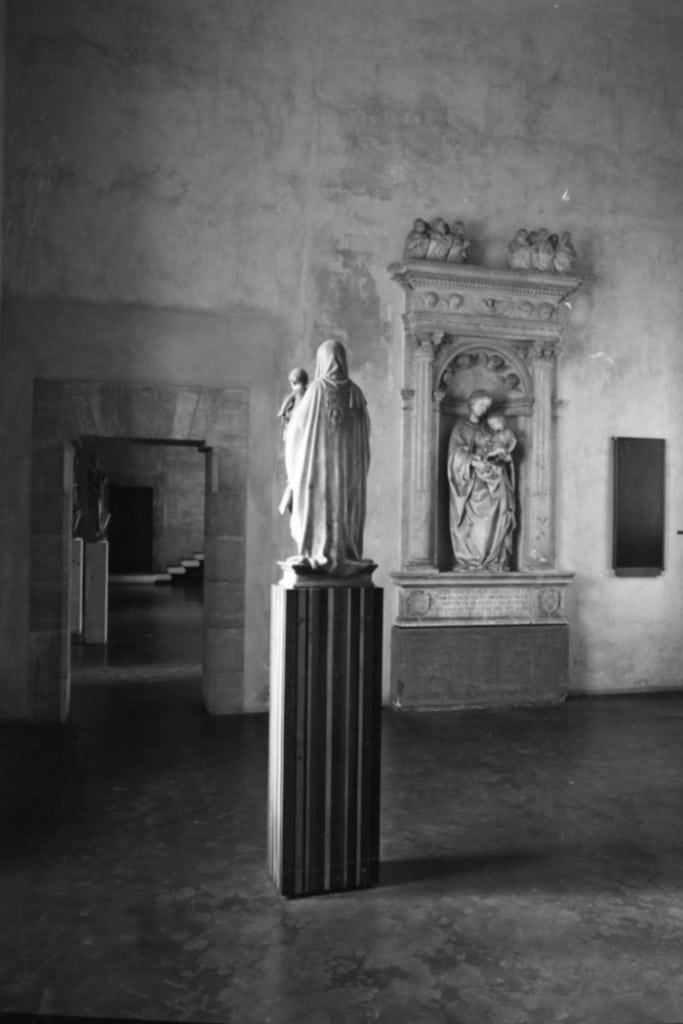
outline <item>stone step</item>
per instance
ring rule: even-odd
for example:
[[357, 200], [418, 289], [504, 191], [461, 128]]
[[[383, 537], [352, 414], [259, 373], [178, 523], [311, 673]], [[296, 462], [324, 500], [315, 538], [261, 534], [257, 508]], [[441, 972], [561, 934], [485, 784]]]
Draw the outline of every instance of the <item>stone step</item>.
[[171, 575], [167, 572], [161, 573], [118, 573], [109, 575], [109, 583], [112, 585], [162, 583], [171, 582]]

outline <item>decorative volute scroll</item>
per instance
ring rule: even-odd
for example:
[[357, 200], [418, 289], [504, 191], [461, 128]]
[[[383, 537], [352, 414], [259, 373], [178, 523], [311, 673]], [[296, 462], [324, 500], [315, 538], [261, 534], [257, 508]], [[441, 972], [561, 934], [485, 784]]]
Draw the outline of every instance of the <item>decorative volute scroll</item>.
[[467, 414], [467, 398], [479, 388], [492, 394], [495, 408], [504, 413], [519, 440], [515, 453], [518, 512], [511, 571], [536, 574], [555, 569], [554, 477], [555, 457], [554, 410], [558, 353], [571, 308], [569, 298], [582, 282], [575, 275], [492, 269], [424, 260], [391, 264], [388, 271], [404, 292], [404, 365], [406, 369], [404, 415], [402, 573], [450, 573], [454, 565], [448, 529], [448, 500], [445, 461], [449, 432], [457, 417]]

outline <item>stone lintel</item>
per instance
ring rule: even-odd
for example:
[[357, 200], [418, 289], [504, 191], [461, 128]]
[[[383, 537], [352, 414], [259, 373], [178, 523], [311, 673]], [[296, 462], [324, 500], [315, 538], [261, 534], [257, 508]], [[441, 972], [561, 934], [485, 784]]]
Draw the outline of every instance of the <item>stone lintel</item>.
[[532, 334], [536, 339], [558, 336], [567, 318], [561, 304], [580, 287], [581, 278], [576, 276], [511, 270], [497, 270], [481, 267], [424, 261], [405, 264], [391, 264], [392, 276], [406, 291], [406, 326], [417, 337], [426, 332], [461, 333], [470, 329], [481, 335], [505, 332], [512, 336]]
[[580, 276], [509, 269], [495, 269], [465, 264], [456, 264], [425, 260], [391, 264], [388, 268], [393, 280], [411, 292], [422, 289], [439, 289], [455, 287], [465, 291], [495, 290], [511, 294], [528, 295], [540, 298], [545, 297], [550, 301], [560, 302], [579, 287], [582, 281]]
[[451, 573], [396, 572], [391, 574], [399, 589], [399, 607], [396, 625], [400, 627], [435, 627], [466, 625], [494, 626], [531, 624], [536, 625], [566, 623], [565, 602], [565, 591], [575, 574], [553, 570], [528, 572], [493, 573], [475, 572]]

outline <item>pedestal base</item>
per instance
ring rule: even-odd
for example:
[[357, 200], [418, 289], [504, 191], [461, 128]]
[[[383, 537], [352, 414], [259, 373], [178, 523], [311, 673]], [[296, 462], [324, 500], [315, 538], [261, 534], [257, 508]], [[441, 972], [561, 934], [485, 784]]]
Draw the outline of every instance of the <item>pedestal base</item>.
[[391, 694], [394, 707], [433, 709], [519, 704], [556, 703], [563, 700], [567, 690], [569, 630], [567, 624], [545, 625], [459, 626], [392, 628], [392, 665]]
[[381, 705], [382, 591], [374, 586], [272, 586], [268, 865], [270, 875], [282, 896], [293, 897], [365, 888], [378, 879]]
[[108, 541], [97, 541], [85, 543], [84, 598], [84, 641], [88, 644], [106, 644], [108, 637]]
[[70, 633], [75, 636], [80, 636], [83, 631], [84, 585], [84, 543], [82, 538], [72, 538], [71, 549], [69, 608]]

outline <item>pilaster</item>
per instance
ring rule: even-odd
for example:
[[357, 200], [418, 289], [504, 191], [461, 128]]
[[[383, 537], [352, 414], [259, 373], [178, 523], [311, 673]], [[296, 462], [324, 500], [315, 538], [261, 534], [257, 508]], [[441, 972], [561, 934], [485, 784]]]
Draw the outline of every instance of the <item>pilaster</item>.
[[538, 341], [534, 346], [532, 354], [533, 404], [533, 413], [530, 424], [530, 439], [528, 461], [526, 515], [523, 521], [525, 537], [523, 567], [530, 570], [548, 568], [555, 565], [554, 482], [555, 457], [554, 444], [553, 399], [555, 390], [556, 360], [554, 345]]
[[435, 340], [429, 332], [414, 336], [414, 350], [412, 363], [413, 381], [413, 406], [411, 419], [412, 435], [409, 440], [410, 460], [410, 473], [404, 477], [404, 499], [409, 510], [408, 546], [405, 565], [424, 568], [434, 565], [434, 525], [435, 473], [436, 449], [433, 416], [433, 394], [434, 362], [436, 346]]

